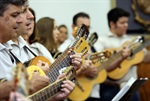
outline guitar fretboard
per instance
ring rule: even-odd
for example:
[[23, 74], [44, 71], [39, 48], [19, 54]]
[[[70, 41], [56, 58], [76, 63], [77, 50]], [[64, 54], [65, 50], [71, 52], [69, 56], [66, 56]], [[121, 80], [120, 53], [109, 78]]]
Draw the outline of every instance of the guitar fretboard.
[[122, 51], [118, 52], [112, 55], [106, 62], [102, 63], [100, 67], [99, 66], [98, 71], [100, 71], [105, 68], [107, 68], [107, 66], [111, 64], [113, 61], [118, 59], [118, 58], [122, 57], [122, 52], [120, 52]]
[[[70, 55], [68, 55], [67, 51], [68, 53], [67, 49], [60, 57], [60, 58], [57, 59], [50, 67], [50, 71], [51, 72], [47, 73], [47, 75], [50, 79], [50, 83], [54, 83], [52, 82], [56, 81], [57, 78], [60, 73], [59, 72], [62, 68], [70, 66], [72, 64], [71, 61]], [[73, 54], [75, 54], [75, 52], [71, 52], [71, 56]]]
[[[59, 73], [61, 69], [64, 69], [62, 68], [67, 67], [71, 65], [72, 64], [70, 56], [71, 55], [75, 54], [75, 52], [83, 53], [83, 56], [88, 50], [88, 49], [86, 45], [84, 46], [82, 46], [82, 48], [83, 49], [78, 48], [81, 47], [80, 45], [82, 45], [82, 44], [84, 41], [85, 40], [79, 37], [77, 37], [73, 43], [73, 44], [70, 45], [57, 59], [58, 60], [54, 60], [56, 61], [50, 66], [50, 71], [51, 72], [47, 73], [47, 75], [50, 79], [50, 83], [54, 83], [52, 82], [56, 81], [57, 78], [60, 73]], [[73, 50], [69, 56], [68, 53], [69, 49], [73, 49]], [[85, 31], [83, 30], [79, 30], [82, 32], [80, 33], [85, 33]], [[87, 35], [83, 36], [83, 37], [87, 38]], [[77, 49], [81, 49], [79, 50]]]
[[33, 100], [34, 101], [45, 101], [49, 99], [50, 98], [51, 98], [56, 94], [61, 91], [61, 85], [65, 79], [66, 78], [59, 80], [59, 81], [52, 84], [48, 86], [34, 94], [28, 97], [29, 98]]
[[139, 46], [132, 50], [133, 55], [134, 54], [138, 52], [144, 48], [150, 45], [150, 40], [148, 41], [143, 42], [145, 43], [140, 43], [139, 41]]

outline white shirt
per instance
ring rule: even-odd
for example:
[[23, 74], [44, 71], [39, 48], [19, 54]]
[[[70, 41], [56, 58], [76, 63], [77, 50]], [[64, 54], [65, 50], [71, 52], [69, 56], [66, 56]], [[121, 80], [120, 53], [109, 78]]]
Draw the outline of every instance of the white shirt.
[[10, 51], [21, 61], [19, 62], [25, 63], [23, 62], [28, 61], [34, 57], [33, 54], [23, 47], [28, 44], [26, 42], [20, 35], [18, 38], [19, 44], [17, 44], [11, 40], [0, 46], [2, 47], [0, 51], [0, 61], [1, 65], [0, 63], [1, 68], [0, 73], [0, 78], [5, 78], [9, 80], [12, 79], [11, 76], [12, 78], [11, 74], [13, 73], [11, 73], [13, 69], [13, 67], [17, 66], [16, 65], [16, 61], [15, 58], [11, 55], [9, 51]]
[[30, 59], [34, 58], [34, 56], [28, 49], [23, 46], [25, 46], [29, 47], [27, 43], [23, 38], [24, 37], [20, 36], [18, 37], [18, 41], [19, 43], [18, 44], [14, 42], [11, 40], [4, 44], [7, 48], [9, 44], [10, 47], [10, 45], [12, 46], [7, 49], [11, 50], [12, 53], [23, 63], [30, 60]]
[[[123, 35], [123, 36], [119, 38], [110, 32], [109, 33], [105, 35], [101, 35], [100, 37], [94, 45], [95, 48], [97, 52], [103, 51], [104, 50], [108, 48], [119, 48], [126, 42], [132, 39], [131, 36]], [[117, 81], [117, 83], [122, 83], [126, 82], [132, 77], [137, 78], [137, 75], [136, 70], [137, 70], [136, 66], [132, 66], [134, 67], [130, 68], [129, 72], [120, 80]], [[100, 86], [99, 84], [95, 84], [93, 88], [90, 96], [92, 97], [99, 98], [100, 98], [99, 93]]]
[[39, 56], [43, 56], [47, 57], [50, 61], [52, 64], [54, 61], [54, 60], [52, 56], [48, 50], [41, 44], [37, 42], [34, 43], [30, 45], [30, 49], [36, 54]]
[[[11, 40], [6, 43], [2, 45], [1, 43], [0, 48], [0, 66], [2, 66], [1, 69], [0, 74], [0, 78], [5, 78], [9, 80], [10, 78], [11, 80], [11, 74], [12, 68], [16, 66], [16, 62], [14, 58], [13, 57], [9, 52], [10, 49], [12, 53], [23, 63], [26, 61], [28, 61], [35, 57], [34, 56], [28, 49], [24, 48], [24, 46], [27, 46], [29, 49], [29, 47], [25, 40], [20, 36], [19, 35], [18, 40], [19, 44], [16, 43]], [[33, 48], [29, 50], [32, 50], [37, 56], [41, 55], [46, 56], [50, 61], [52, 64], [54, 61], [54, 60], [51, 55], [46, 48], [42, 45], [38, 43], [36, 43], [31, 46]], [[14, 61], [13, 63], [10, 57], [12, 57]]]
[[[126, 42], [132, 40], [133, 37], [132, 36], [124, 35], [122, 37], [118, 37], [110, 32], [108, 34], [104, 36], [100, 36], [100, 37], [96, 43], [95, 42], [94, 46], [98, 52], [99, 52], [108, 48], [119, 48]], [[117, 81], [115, 82], [119, 83], [126, 82], [132, 77], [135, 77], [133, 78], [137, 79], [137, 75], [136, 70], [137, 70], [137, 66], [132, 66], [128, 72], [124, 77]]]
[[69, 45], [73, 42], [74, 42], [75, 39], [73, 37], [72, 35], [72, 37], [67, 39], [58, 47], [58, 51], [60, 52], [64, 52]]
[[12, 72], [12, 68], [16, 66], [16, 63], [14, 62], [12, 62], [10, 54], [7, 49], [7, 47], [1, 44], [0, 45], [0, 78], [6, 78], [8, 80], [12, 79], [11, 78]]

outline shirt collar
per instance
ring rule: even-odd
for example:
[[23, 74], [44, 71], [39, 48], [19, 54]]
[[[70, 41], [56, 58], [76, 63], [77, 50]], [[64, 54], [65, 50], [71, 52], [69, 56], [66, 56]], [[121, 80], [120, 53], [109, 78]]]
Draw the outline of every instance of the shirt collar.
[[18, 48], [22, 48], [26, 45], [27, 45], [26, 41], [24, 40], [22, 36], [19, 36], [17, 40], [18, 40], [19, 44], [19, 45], [11, 40], [10, 40], [6, 43], [10, 45], [16, 45], [20, 47]]
[[[117, 35], [113, 34], [110, 30], [107, 35], [109, 37], [117, 37]], [[127, 37], [127, 35], [125, 33], [121, 38]]]
[[5, 47], [4, 45], [0, 43], [0, 50], [6, 49], [6, 45]]
[[13, 48], [12, 47], [10, 43], [9, 45], [9, 41], [3, 44], [6, 48], [7, 49], [9, 50]]

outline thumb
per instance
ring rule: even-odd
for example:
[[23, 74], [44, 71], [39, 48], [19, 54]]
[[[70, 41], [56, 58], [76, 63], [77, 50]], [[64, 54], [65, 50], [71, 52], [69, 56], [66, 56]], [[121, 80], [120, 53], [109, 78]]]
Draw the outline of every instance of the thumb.
[[57, 80], [65, 77], [65, 74], [63, 73], [61, 74], [57, 77]]

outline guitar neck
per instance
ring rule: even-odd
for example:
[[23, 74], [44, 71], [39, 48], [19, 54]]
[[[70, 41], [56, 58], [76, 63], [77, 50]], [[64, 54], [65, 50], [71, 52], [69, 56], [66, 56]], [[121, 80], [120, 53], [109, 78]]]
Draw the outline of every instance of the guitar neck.
[[122, 57], [122, 52], [121, 51], [114, 54], [107, 60], [101, 64], [98, 68], [98, 72], [102, 70], [103, 69], [107, 69], [108, 64], [109, 65], [116, 60], [121, 57]]
[[[67, 67], [71, 65], [71, 60], [68, 54], [69, 49], [75, 46], [75, 43], [76, 45], [79, 39], [78, 35], [77, 38], [73, 41], [75, 42], [72, 42], [69, 46], [57, 59], [58, 60], [54, 60], [56, 61], [50, 66], [50, 73], [49, 71], [46, 75], [50, 78], [50, 82], [53, 83], [57, 78], [60, 73], [59, 74], [60, 69], [65, 68], [63, 67]], [[71, 52], [71, 54], [74, 54], [76, 52]]]
[[[66, 49], [66, 51], [62, 54], [60, 55], [62, 56], [58, 56], [60, 57], [56, 60], [55, 61], [50, 67], [50, 71], [46, 74], [50, 79], [50, 81], [52, 84], [55, 80], [56, 82], [56, 80], [60, 73], [60, 70], [71, 65], [72, 63], [71, 64], [71, 59], [69, 55], [68, 54], [68, 49]], [[74, 54], [76, 52], [71, 52], [71, 54]]]
[[16, 90], [18, 92], [24, 95], [24, 96], [28, 96], [28, 92], [27, 89], [22, 87], [23, 86], [18, 86]]
[[48, 100], [48, 99], [53, 97], [55, 95], [61, 91], [61, 84], [62, 84], [65, 79], [66, 81], [66, 78], [64, 78], [56, 82], [51, 84], [48, 86], [33, 94], [28, 97], [29, 98], [33, 100], [34, 101], [44, 101]]
[[[88, 50], [89, 47], [88, 46], [86, 41], [85, 41], [88, 36], [89, 33], [87, 27], [83, 24], [80, 29], [76, 32], [78, 36], [76, 38], [72, 43], [73, 44], [70, 44], [68, 48], [59, 56], [57, 60], [55, 60], [55, 62], [50, 66], [50, 70], [48, 74], [47, 72], [47, 76], [50, 78], [50, 82], [53, 83], [55, 81], [56, 81], [57, 78], [60, 73], [59, 74], [60, 70], [65, 69], [64, 67], [67, 67], [71, 65], [72, 64], [71, 60], [70, 55], [77, 53], [83, 53], [84, 56], [85, 54]], [[69, 56], [68, 53], [69, 49], [73, 49], [73, 50]]]
[[139, 47], [138, 47], [134, 49], [132, 49], [132, 54], [134, 54], [138, 52], [144, 48], [150, 45], [150, 41], [147, 41], [143, 43], [138, 43], [140, 44]]
[[[82, 57], [83, 56], [87, 53], [89, 48], [87, 43], [85, 39], [81, 38], [79, 40], [75, 41], [75, 45], [74, 45], [71, 47], [66, 49], [64, 53], [57, 58], [59, 59], [55, 60], [55, 62], [50, 66], [50, 70], [48, 74], [47, 72], [47, 76], [51, 79], [50, 80], [51, 83], [55, 81], [57, 78], [60, 73], [61, 75], [60, 71], [61, 71], [72, 64], [70, 56], [71, 55], [75, 54], [76, 53], [82, 53]], [[69, 56], [68, 54], [68, 51], [70, 48], [74, 50], [72, 51]]]

